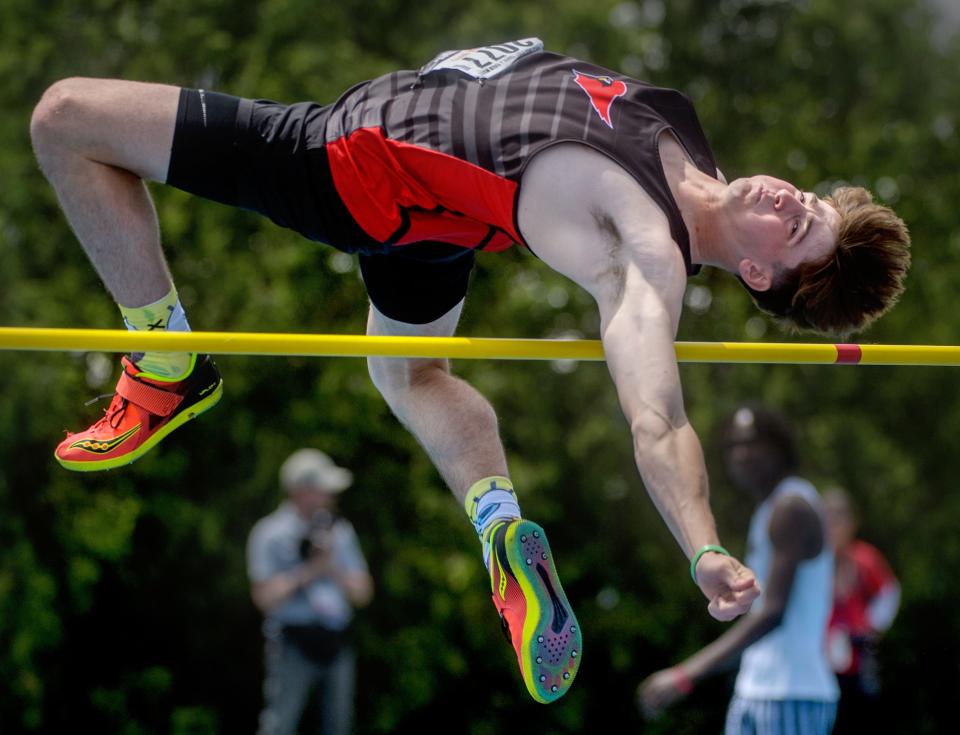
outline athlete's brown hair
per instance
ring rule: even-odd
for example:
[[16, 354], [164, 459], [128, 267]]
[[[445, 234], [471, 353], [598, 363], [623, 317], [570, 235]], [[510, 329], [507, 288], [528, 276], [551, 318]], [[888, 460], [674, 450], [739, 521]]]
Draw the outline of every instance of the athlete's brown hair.
[[893, 306], [903, 290], [903, 282], [910, 263], [910, 238], [906, 225], [890, 208], [874, 203], [870, 192], [860, 187], [840, 187], [823, 200], [839, 212], [841, 217], [836, 250], [824, 261], [804, 264], [792, 270], [776, 273], [773, 287], [762, 292], [747, 288], [760, 308], [781, 319], [794, 329], [808, 329], [843, 337], [863, 329]]

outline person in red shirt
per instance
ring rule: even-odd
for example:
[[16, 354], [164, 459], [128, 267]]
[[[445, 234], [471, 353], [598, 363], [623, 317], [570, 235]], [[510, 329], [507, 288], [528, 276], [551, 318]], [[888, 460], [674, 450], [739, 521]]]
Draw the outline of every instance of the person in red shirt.
[[828, 654], [842, 690], [835, 733], [863, 732], [868, 723], [878, 723], [880, 685], [876, 654], [876, 645], [881, 634], [889, 629], [898, 611], [900, 600], [900, 585], [882, 553], [875, 546], [856, 538], [858, 518], [849, 495], [843, 489], [835, 488], [826, 493], [824, 499], [831, 539], [835, 549], [836, 563], [834, 587], [834, 605], [828, 627]]

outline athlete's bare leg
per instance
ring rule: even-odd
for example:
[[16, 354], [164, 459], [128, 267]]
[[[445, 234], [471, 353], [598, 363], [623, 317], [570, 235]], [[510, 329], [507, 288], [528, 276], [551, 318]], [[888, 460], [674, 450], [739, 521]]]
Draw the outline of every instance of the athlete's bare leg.
[[[483, 396], [466, 382], [451, 375], [448, 360], [438, 359], [370, 358], [368, 364], [373, 381], [395, 414], [419, 441], [462, 506], [469, 487], [480, 479], [495, 476], [508, 476], [505, 455], [498, 431], [496, 416], [492, 407]], [[389, 319], [371, 306], [367, 330], [368, 335], [407, 336], [449, 336], [454, 333], [463, 305], [463, 301], [437, 321], [422, 325], [413, 325]]]
[[[510, 518], [490, 522], [490, 537], [482, 536], [490, 579], [492, 599], [517, 656], [524, 684], [535, 700], [545, 703], [556, 700], [568, 690], [579, 667], [582, 639], [577, 620], [563, 591], [543, 529], [529, 520]], [[368, 362], [373, 380], [395, 413], [421, 443], [462, 506], [472, 484], [486, 478], [509, 476], [493, 408], [475, 389], [450, 374], [447, 360], [370, 358]], [[450, 336], [454, 332], [462, 307], [462, 302], [444, 316], [428, 325], [411, 325], [393, 321], [371, 308], [367, 332], [372, 335]], [[497, 489], [491, 484], [490, 495]]]
[[169, 293], [173, 284], [161, 249], [157, 215], [143, 180], [165, 181], [167, 175], [180, 92], [179, 87], [115, 80], [72, 78], [55, 83], [46, 91], [33, 113], [30, 132], [40, 166], [54, 188], [65, 215], [102, 280], [119, 305], [137, 307], [152, 303]]

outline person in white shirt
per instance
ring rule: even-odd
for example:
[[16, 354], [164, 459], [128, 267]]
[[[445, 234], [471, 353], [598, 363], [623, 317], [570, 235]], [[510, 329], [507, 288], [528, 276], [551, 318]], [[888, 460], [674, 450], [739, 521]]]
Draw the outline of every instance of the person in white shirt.
[[639, 704], [648, 718], [658, 715], [664, 708], [690, 694], [698, 682], [740, 661], [734, 696], [728, 708], [725, 735], [778, 735], [785, 732], [800, 735], [825, 735], [832, 730], [836, 715], [838, 688], [826, 656], [824, 636], [831, 609], [834, 560], [820, 497], [811, 483], [793, 474], [798, 462], [792, 427], [779, 413], [759, 405], [742, 405], [726, 422], [721, 433], [725, 465], [733, 484], [751, 496], [756, 505], [750, 524], [746, 562], [755, 572], [762, 591], [747, 615], [714, 642], [673, 667], [654, 673], [638, 687]]

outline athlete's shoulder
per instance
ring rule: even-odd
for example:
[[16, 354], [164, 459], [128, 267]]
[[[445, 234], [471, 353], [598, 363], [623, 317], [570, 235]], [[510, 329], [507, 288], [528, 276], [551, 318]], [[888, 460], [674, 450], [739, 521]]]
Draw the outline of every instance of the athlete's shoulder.
[[[609, 289], [611, 280], [623, 281], [629, 266], [634, 266], [644, 273], [644, 281], [662, 291], [664, 298], [680, 298], [686, 281], [685, 265], [679, 249], [672, 239], [668, 220], [662, 210], [629, 172], [608, 156], [588, 146], [573, 141], [550, 146], [533, 158], [522, 176], [517, 214], [519, 227], [530, 249], [548, 265], [570, 278], [595, 295]], [[622, 285], [613, 289], [620, 292]]]
[[597, 225], [608, 231], [611, 223], [617, 224], [617, 240], [625, 240], [670, 237], [669, 223], [663, 211], [626, 167], [605, 152], [580, 142], [566, 141], [552, 146], [539, 153], [531, 160], [524, 173], [521, 184], [521, 199], [540, 200], [553, 203], [551, 216], [560, 216], [563, 220], [576, 219]]
[[793, 525], [797, 523], [807, 523], [814, 524], [819, 527], [820, 523], [820, 517], [817, 512], [815, 504], [815, 499], [808, 495], [795, 492], [781, 494], [776, 500], [773, 507], [773, 518], [777, 518], [789, 525]]
[[820, 553], [823, 543], [823, 527], [821, 517], [814, 505], [816, 501], [816, 494], [811, 495], [801, 490], [781, 492], [774, 502], [769, 523], [769, 534], [772, 542], [778, 548], [792, 551], [798, 558], [809, 559]]
[[790, 475], [782, 480], [776, 490], [785, 495], [799, 495], [807, 497], [809, 499], [814, 499], [819, 503], [819, 496], [814, 485], [808, 480], [802, 477], [795, 475]]

